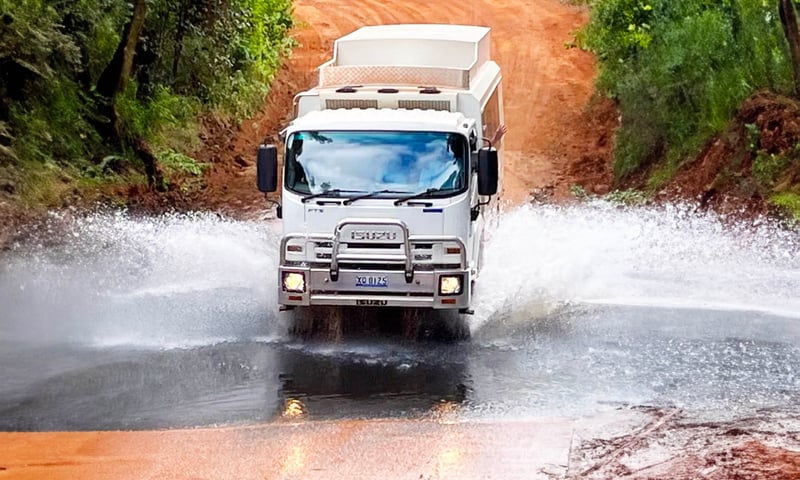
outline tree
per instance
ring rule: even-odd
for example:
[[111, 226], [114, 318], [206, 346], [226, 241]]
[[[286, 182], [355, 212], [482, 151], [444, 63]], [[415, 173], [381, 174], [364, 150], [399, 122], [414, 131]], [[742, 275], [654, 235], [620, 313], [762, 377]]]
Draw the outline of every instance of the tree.
[[99, 78], [96, 89], [97, 93], [107, 98], [112, 99], [119, 93], [123, 91], [131, 75], [136, 47], [144, 25], [146, 16], [146, 0], [135, 0], [132, 16], [125, 28], [120, 42], [113, 58]]
[[794, 78], [794, 92], [795, 96], [800, 95], [800, 32], [798, 29], [797, 12], [794, 4], [794, 0], [779, 0], [779, 13], [782, 25], [788, 42]]
[[121, 124], [114, 100], [116, 96], [124, 91], [132, 73], [137, 44], [144, 26], [147, 12], [147, 0], [135, 0], [133, 11], [131, 17], [125, 28], [114, 56], [101, 75], [96, 86], [96, 92], [109, 101], [109, 115], [113, 129], [113, 134], [119, 144], [128, 142], [144, 164], [149, 185], [160, 190], [164, 187], [163, 177], [156, 158], [149, 143], [142, 137], [127, 139]]

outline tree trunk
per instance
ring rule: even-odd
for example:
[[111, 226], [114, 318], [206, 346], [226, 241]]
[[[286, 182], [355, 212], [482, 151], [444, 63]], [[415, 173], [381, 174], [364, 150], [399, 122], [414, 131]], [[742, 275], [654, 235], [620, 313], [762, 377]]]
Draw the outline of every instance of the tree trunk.
[[175, 35], [172, 68], [172, 78], [173, 82], [176, 82], [182, 51], [183, 42], [186, 31], [186, 26], [189, 21], [187, 11], [190, 7], [189, 3], [184, 1], [179, 7], [178, 18]]
[[782, 25], [788, 42], [792, 64], [794, 77], [794, 92], [795, 96], [800, 95], [800, 31], [798, 28], [797, 14], [793, 0], [779, 0], [779, 12]]
[[133, 147], [138, 155], [144, 163], [149, 187], [161, 192], [166, 191], [163, 175], [156, 156], [148, 142], [139, 136], [133, 143]]
[[133, 12], [131, 19], [125, 28], [123, 35], [113, 58], [99, 78], [96, 89], [99, 94], [107, 98], [112, 98], [124, 90], [132, 71], [136, 46], [143, 28], [146, 15], [146, 0], [135, 0]]
[[119, 118], [114, 101], [115, 97], [124, 90], [132, 74], [134, 58], [137, 44], [144, 26], [146, 15], [146, 0], [135, 0], [132, 16], [125, 28], [120, 42], [113, 58], [101, 75], [96, 86], [96, 92], [105, 98], [107, 113], [110, 120], [110, 131], [107, 136], [113, 137], [119, 145], [129, 143], [143, 162], [150, 187], [160, 191], [164, 189], [163, 177], [156, 157], [147, 141], [140, 137], [131, 140], [127, 138]]

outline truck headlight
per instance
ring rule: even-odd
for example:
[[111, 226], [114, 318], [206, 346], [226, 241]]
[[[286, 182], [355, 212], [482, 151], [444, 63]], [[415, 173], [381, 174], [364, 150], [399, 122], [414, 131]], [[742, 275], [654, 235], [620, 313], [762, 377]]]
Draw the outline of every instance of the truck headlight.
[[284, 291], [301, 293], [305, 291], [305, 274], [300, 272], [283, 272], [282, 277], [282, 284]]
[[439, 284], [439, 295], [459, 295], [462, 291], [463, 275], [453, 275], [449, 276], [441, 276]]

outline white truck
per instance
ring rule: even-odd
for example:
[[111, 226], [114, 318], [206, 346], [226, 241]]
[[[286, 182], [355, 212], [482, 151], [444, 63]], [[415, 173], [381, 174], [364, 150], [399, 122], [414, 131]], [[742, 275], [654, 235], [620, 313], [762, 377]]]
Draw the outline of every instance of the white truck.
[[502, 180], [501, 140], [494, 146], [490, 140], [504, 123], [500, 68], [490, 57], [490, 29], [480, 26], [426, 25], [366, 26], [335, 41], [333, 59], [319, 67], [319, 85], [296, 96], [294, 118], [282, 134], [285, 146], [280, 172], [276, 145], [261, 145], [258, 154], [258, 185], [261, 192], [277, 192], [279, 175], [283, 181], [278, 215], [284, 224], [278, 272], [278, 296], [281, 309], [321, 306], [403, 307], [414, 309], [447, 309], [469, 314], [474, 282], [480, 270], [486, 215], [495, 207]]

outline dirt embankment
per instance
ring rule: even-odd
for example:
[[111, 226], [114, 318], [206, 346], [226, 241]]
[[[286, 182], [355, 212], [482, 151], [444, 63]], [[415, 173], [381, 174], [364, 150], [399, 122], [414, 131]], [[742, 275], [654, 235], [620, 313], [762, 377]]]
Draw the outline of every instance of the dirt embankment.
[[800, 193], [797, 186], [800, 182], [800, 164], [797, 160], [800, 155], [800, 101], [767, 92], [760, 92], [745, 101], [726, 130], [708, 145], [698, 157], [684, 166], [662, 192], [663, 196], [697, 199], [701, 205], [723, 212], [735, 212], [746, 211], [750, 214], [777, 213], [769, 201], [771, 196], [779, 192]]
[[[666, 201], [681, 200], [696, 201], [703, 207], [728, 215], [750, 217], [761, 214], [782, 216], [787, 214], [775, 205], [773, 199], [778, 194], [800, 194], [800, 101], [769, 92], [759, 92], [744, 102], [724, 132], [709, 141], [697, 157], [684, 162], [673, 177], [656, 193], [656, 199]], [[628, 186], [641, 189], [652, 171], [642, 171], [628, 182]]]

